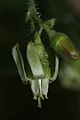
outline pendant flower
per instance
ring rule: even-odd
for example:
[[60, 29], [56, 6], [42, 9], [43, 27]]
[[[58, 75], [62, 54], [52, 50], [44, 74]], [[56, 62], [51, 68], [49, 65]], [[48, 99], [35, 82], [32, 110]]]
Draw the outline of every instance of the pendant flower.
[[66, 34], [59, 32], [57, 32], [53, 30], [49, 29], [49, 27], [47, 26], [45, 26], [46, 31], [48, 34], [51, 44], [52, 48], [58, 53], [63, 56], [63, 55], [75, 60], [78, 59], [78, 53], [74, 45], [70, 39]]
[[[31, 73], [28, 74], [29, 69], [28, 68], [26, 73], [25, 70], [23, 59], [19, 48], [19, 46], [17, 43], [12, 49], [12, 54], [18, 70], [18, 72], [24, 84], [30, 83], [32, 92], [33, 92], [33, 97], [34, 95], [33, 99], [37, 100], [38, 98], [38, 107], [41, 108], [41, 98], [44, 99], [44, 95], [47, 100], [47, 96], [49, 87], [49, 83], [53, 82], [57, 77], [58, 71], [59, 61], [57, 56], [56, 55], [55, 64], [55, 70], [54, 75], [51, 79], [51, 70], [49, 66], [48, 56], [41, 41], [40, 37], [37, 33], [37, 36], [35, 38], [35, 42], [33, 43], [34, 42], [29, 42], [27, 46], [27, 59], [30, 67]], [[27, 73], [28, 75], [30, 77], [27, 77]]]
[[[52, 47], [55, 51], [56, 52], [63, 56], [63, 55], [75, 60], [78, 59], [78, 53], [74, 45], [68, 36], [64, 33], [60, 32], [56, 32], [56, 31], [51, 29], [54, 25], [55, 21], [55, 19], [54, 19], [47, 21], [47, 25], [46, 22], [43, 23], [43, 27], [44, 29], [47, 33]], [[54, 21], [54, 22], [50, 22], [53, 21]]]

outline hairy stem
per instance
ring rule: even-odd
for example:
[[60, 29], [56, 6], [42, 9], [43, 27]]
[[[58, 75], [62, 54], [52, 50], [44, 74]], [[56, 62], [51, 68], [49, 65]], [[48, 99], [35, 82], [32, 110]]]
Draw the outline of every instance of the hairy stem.
[[[44, 28], [44, 29], [48, 34], [50, 38], [52, 35], [53, 34], [55, 34], [55, 31], [51, 32], [53, 31], [44, 23], [43, 23], [42, 19], [38, 16], [36, 8], [34, 4], [34, 0], [29, 0], [30, 10], [30, 11], [32, 14], [34, 18], [37, 22], [40, 27]], [[51, 33], [52, 33], [52, 34], [51, 35]]]
[[32, 32], [36, 31], [35, 30], [35, 26], [34, 17], [34, 12], [36, 9], [35, 10], [34, 0], [29, 0], [29, 10], [31, 15], [30, 18], [31, 22]]

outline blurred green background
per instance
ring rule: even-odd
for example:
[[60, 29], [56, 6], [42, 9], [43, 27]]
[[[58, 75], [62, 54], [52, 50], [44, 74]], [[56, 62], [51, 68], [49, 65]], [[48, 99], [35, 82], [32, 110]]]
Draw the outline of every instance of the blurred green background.
[[[18, 74], [16, 67], [11, 54], [11, 50], [14, 44], [17, 42], [25, 49], [25, 44], [28, 39], [27, 34], [28, 29], [27, 29], [25, 24], [24, 22], [25, 14], [27, 10], [27, 5], [26, 7], [27, 0], [0, 0], [0, 120], [29, 119], [52, 119], [56, 120], [60, 119], [65, 120], [80, 120], [80, 60], [75, 61], [65, 58], [60, 58], [60, 62], [61, 62], [60, 66], [60, 70], [58, 78], [54, 83], [50, 85], [48, 97], [50, 98], [48, 100], [42, 101], [42, 104], [43, 108], [39, 110], [37, 107], [37, 102], [32, 99], [32, 94], [29, 86], [27, 85], [28, 86], [23, 85]], [[41, 16], [43, 20], [46, 20], [52, 18], [56, 18], [56, 23], [55, 27], [56, 31], [64, 32], [68, 35], [69, 35], [71, 39], [75, 45], [79, 53], [80, 45], [80, 0], [35, 0], [38, 5], [40, 13], [41, 11]], [[24, 50], [23, 53], [24, 55]]]

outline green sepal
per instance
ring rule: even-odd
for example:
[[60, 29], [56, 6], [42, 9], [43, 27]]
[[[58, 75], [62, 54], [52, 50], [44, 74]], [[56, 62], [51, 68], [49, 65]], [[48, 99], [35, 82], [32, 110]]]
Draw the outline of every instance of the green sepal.
[[30, 19], [30, 9], [25, 16], [25, 23], [28, 23]]
[[48, 79], [50, 80], [50, 84], [51, 83], [57, 79], [59, 68], [59, 59], [57, 55], [55, 57], [55, 70], [52, 77]]
[[22, 81], [24, 81], [22, 82], [26, 84], [29, 80], [26, 75], [26, 74], [24, 66], [23, 59], [21, 53], [19, 49], [19, 44], [17, 43], [12, 49], [12, 55], [18, 70], [19, 75], [20, 75]]
[[32, 71], [33, 75], [35, 79], [41, 79], [45, 77], [43, 69], [38, 55], [37, 50], [32, 42], [29, 42], [27, 48], [27, 56], [28, 62]]
[[40, 60], [45, 74], [47, 78], [48, 76], [48, 78], [51, 77], [51, 70], [49, 66], [48, 55], [46, 52], [44, 47], [41, 41], [40, 35], [37, 35], [36, 39], [35, 37], [35, 46], [39, 55]]
[[34, 43], [36, 48], [39, 55], [40, 60], [43, 60], [44, 58], [44, 53], [45, 55], [44, 50], [44, 48], [39, 35], [35, 38], [35, 43]]
[[56, 20], [55, 22], [55, 18], [48, 20], [43, 23], [46, 24], [49, 28], [53, 28], [53, 25], [54, 27]]
[[33, 75], [29, 64], [27, 63], [26, 65], [27, 77], [32, 80], [34, 80], [34, 76]]
[[42, 63], [42, 66], [45, 74], [47, 78], [50, 78], [51, 76], [51, 70], [49, 66], [49, 65], [46, 64], [46, 65]]

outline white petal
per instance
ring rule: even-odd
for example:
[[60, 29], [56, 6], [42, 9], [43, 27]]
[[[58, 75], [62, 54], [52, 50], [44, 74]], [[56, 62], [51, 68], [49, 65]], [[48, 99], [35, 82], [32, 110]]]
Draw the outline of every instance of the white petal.
[[31, 80], [31, 87], [33, 94], [37, 96], [39, 93], [39, 84], [38, 80]]
[[42, 79], [42, 90], [43, 96], [44, 94], [47, 98], [47, 96], [49, 85], [49, 81], [46, 77], [45, 79]]

